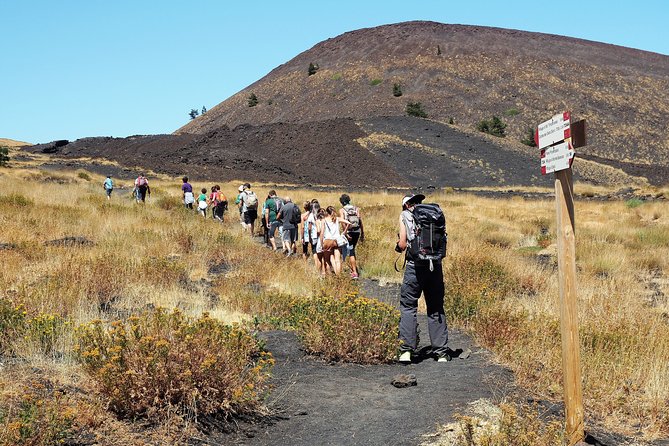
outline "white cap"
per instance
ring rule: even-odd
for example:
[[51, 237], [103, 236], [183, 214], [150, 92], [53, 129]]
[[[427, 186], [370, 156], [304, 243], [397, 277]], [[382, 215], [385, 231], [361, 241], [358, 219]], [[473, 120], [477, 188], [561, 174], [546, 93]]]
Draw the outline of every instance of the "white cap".
[[410, 195], [403, 196], [402, 203], [403, 208], [408, 202], [412, 202], [412, 204], [421, 203], [425, 198], [426, 197], [422, 194], [412, 194]]

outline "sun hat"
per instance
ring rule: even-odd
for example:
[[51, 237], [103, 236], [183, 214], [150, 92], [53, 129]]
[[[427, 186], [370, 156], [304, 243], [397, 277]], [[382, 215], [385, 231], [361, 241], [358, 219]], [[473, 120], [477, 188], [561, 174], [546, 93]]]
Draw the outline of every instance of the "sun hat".
[[425, 195], [421, 194], [412, 194], [410, 195], [405, 195], [402, 200], [402, 206], [404, 206], [408, 203], [413, 204], [420, 203], [425, 199]]

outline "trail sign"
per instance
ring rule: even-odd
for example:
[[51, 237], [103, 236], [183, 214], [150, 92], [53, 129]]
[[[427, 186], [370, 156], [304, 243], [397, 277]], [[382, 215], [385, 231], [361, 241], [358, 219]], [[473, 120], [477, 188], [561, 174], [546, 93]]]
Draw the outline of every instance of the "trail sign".
[[561, 143], [551, 146], [541, 150], [541, 171], [542, 175], [570, 168], [574, 157], [575, 152], [569, 140]]
[[570, 127], [570, 112], [566, 112], [553, 116], [552, 118], [540, 124], [535, 131], [535, 142], [538, 148], [542, 149], [548, 146], [564, 140], [571, 136]]
[[535, 142], [541, 150], [541, 166], [542, 174], [554, 172], [557, 222], [558, 278], [560, 301], [560, 320], [562, 348], [563, 377], [567, 444], [573, 446], [582, 441], [584, 437], [584, 416], [581, 380], [580, 359], [576, 289], [575, 218], [573, 199], [573, 180], [571, 167], [574, 156], [574, 148], [586, 145], [585, 124], [584, 120], [571, 124], [571, 117], [569, 111], [554, 116], [549, 120], [539, 124], [535, 132]]

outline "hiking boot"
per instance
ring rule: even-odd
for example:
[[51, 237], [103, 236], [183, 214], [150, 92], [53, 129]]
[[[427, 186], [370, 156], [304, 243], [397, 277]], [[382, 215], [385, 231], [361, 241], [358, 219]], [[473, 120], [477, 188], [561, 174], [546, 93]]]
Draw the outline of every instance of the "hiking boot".
[[446, 354], [442, 354], [437, 356], [437, 362], [442, 363], [449, 362], [451, 359], [450, 355]]
[[398, 360], [401, 363], [411, 363], [412, 359], [412, 352], [410, 351], [404, 351], [400, 353]]

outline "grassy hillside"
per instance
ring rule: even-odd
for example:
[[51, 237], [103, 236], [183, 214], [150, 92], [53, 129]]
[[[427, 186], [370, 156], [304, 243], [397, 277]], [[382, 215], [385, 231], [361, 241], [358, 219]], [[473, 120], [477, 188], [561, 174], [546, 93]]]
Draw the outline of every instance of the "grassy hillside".
[[4, 146], [12, 148], [17, 147], [27, 146], [31, 145], [31, 143], [23, 142], [4, 138], [0, 138], [0, 147]]
[[[115, 379], [101, 386], [100, 377], [126, 377], [113, 374], [116, 366], [95, 367], [103, 345], [81, 352], [81, 343], [93, 336], [101, 344], [106, 321], [121, 320], [108, 328], [119, 337], [122, 329], [145, 333], [132, 361], [140, 361], [140, 351], [159, 358], [162, 346], [153, 342], [164, 333], [164, 320], [185, 327], [178, 316], [154, 315], [154, 307], [176, 308], [202, 326], [248, 321], [254, 329], [280, 326], [314, 330], [329, 321], [306, 324], [303, 318], [318, 317], [307, 305], [333, 290], [336, 295], [357, 295], [357, 285], [345, 279], [322, 282], [310, 263], [275, 255], [242, 233], [233, 213], [223, 225], [180, 209], [178, 180], [166, 177], [152, 179], [153, 194], [145, 206], [131, 200], [128, 182], [120, 181], [110, 203], [106, 201], [101, 186], [102, 176], [84, 172], [57, 173], [17, 167], [0, 171], [0, 262], [0, 314], [3, 373], [0, 382], [0, 444], [17, 444], [17, 438], [32, 439], [33, 444], [47, 444], [54, 439], [93, 439], [100, 444], [179, 443], [199, 434], [195, 424], [181, 424], [174, 415], [157, 424], [138, 424], [129, 417], [117, 417], [118, 410], [136, 408], [113, 392]], [[669, 327], [665, 321], [669, 310], [669, 210], [664, 202], [580, 201], [576, 202], [578, 287], [585, 404], [589, 422], [613, 431], [650, 439], [669, 435], [669, 418], [665, 410], [669, 391]], [[514, 371], [519, 385], [542, 398], [559, 400], [561, 389], [555, 246], [554, 205], [551, 200], [493, 199], [439, 190], [428, 197], [442, 206], [447, 215], [449, 246], [445, 267], [449, 324], [466, 329]], [[400, 193], [354, 193], [353, 200], [362, 210], [368, 237], [358, 253], [363, 275], [396, 284], [402, 277], [392, 269]], [[335, 204], [341, 191], [277, 190], [299, 202], [316, 197], [324, 204]], [[368, 357], [393, 339], [370, 338], [359, 343]], [[174, 367], [191, 356], [174, 341]], [[302, 299], [300, 318], [289, 319], [297, 299]], [[213, 353], [204, 342], [197, 350], [205, 361]], [[237, 182], [222, 185], [227, 197], [233, 197]], [[607, 191], [579, 186], [577, 193], [593, 194]], [[78, 243], [62, 240], [70, 236], [83, 237]], [[264, 389], [261, 374], [253, 386]], [[267, 188], [256, 186], [261, 197]], [[387, 311], [370, 303], [376, 312]], [[152, 375], [149, 367], [140, 376]], [[211, 319], [200, 320], [205, 311]]]

